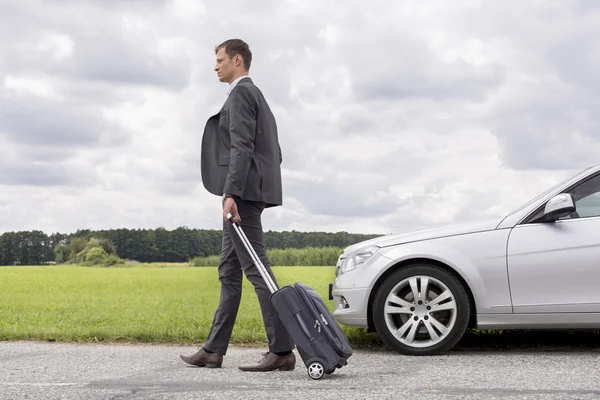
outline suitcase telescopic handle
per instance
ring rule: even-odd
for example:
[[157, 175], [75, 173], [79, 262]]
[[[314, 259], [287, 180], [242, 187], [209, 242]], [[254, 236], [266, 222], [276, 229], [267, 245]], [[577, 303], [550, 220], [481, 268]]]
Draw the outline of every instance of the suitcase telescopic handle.
[[233, 216], [231, 213], [227, 213], [227, 219], [230, 221], [245, 247], [258, 269], [260, 273], [267, 285], [272, 294], [278, 290], [277, 286], [274, 282], [256, 253], [250, 242], [241, 228], [238, 223], [233, 222]]

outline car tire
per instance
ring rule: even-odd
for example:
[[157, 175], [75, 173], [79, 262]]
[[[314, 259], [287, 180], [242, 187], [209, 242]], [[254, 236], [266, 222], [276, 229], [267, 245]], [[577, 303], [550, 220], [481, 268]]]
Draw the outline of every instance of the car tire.
[[[402, 268], [391, 274], [379, 288], [375, 296], [373, 306], [373, 320], [375, 328], [384, 343], [397, 352], [407, 355], [437, 355], [450, 350], [463, 336], [468, 324], [471, 312], [469, 298], [465, 289], [458, 279], [445, 269], [434, 265], [424, 264], [416, 264]], [[421, 292], [427, 283], [427, 294]], [[416, 286], [418, 297], [414, 296]]]

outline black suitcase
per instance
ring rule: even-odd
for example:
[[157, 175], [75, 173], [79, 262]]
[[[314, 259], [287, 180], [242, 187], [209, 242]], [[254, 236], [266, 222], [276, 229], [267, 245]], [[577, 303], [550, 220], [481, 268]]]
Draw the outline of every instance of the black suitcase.
[[[261, 275], [267, 284], [271, 292], [270, 300], [297, 347], [298, 352], [307, 368], [308, 375], [313, 379], [320, 379], [326, 374], [331, 374], [337, 369], [347, 365], [347, 360], [353, 353], [346, 336], [320, 296], [311, 288], [304, 284], [297, 282], [293, 285], [286, 285], [280, 289], [274, 283], [242, 230], [237, 223], [231, 222], [258, 268]], [[226, 215], [232, 222], [232, 214]]]

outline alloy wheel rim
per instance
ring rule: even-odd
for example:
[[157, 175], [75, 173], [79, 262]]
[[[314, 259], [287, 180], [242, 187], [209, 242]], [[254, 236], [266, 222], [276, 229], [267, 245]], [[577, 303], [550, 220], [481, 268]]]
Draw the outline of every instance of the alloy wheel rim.
[[419, 275], [406, 278], [394, 286], [385, 299], [384, 308], [385, 321], [390, 333], [400, 342], [411, 347], [429, 347], [445, 339], [452, 330], [456, 321], [457, 311], [456, 301], [453, 293], [443, 282], [430, 276]]

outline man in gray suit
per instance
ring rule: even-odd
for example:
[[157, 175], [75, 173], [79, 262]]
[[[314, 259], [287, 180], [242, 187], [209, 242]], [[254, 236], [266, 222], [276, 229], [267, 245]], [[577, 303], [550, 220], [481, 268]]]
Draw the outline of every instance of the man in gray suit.
[[256, 252], [275, 282], [266, 253], [263, 235], [261, 216], [264, 209], [282, 204], [281, 162], [282, 158], [275, 119], [263, 95], [248, 75], [252, 57], [248, 45], [240, 39], [231, 39], [216, 47], [216, 71], [220, 81], [230, 83], [228, 96], [221, 110], [207, 121], [202, 141], [201, 162], [201, 173], [204, 186], [211, 193], [222, 197], [223, 207], [223, 227], [221, 256], [218, 272], [221, 285], [220, 301], [206, 343], [192, 356], [180, 356], [186, 363], [197, 366], [220, 367], [226, 353], [241, 299], [243, 271], [254, 286], [258, 298], [270, 349], [257, 364], [239, 366], [241, 370], [252, 371], [292, 370], [295, 366], [294, 343], [269, 301], [270, 292], [259, 271], [225, 215], [231, 213], [235, 222], [239, 222]]

